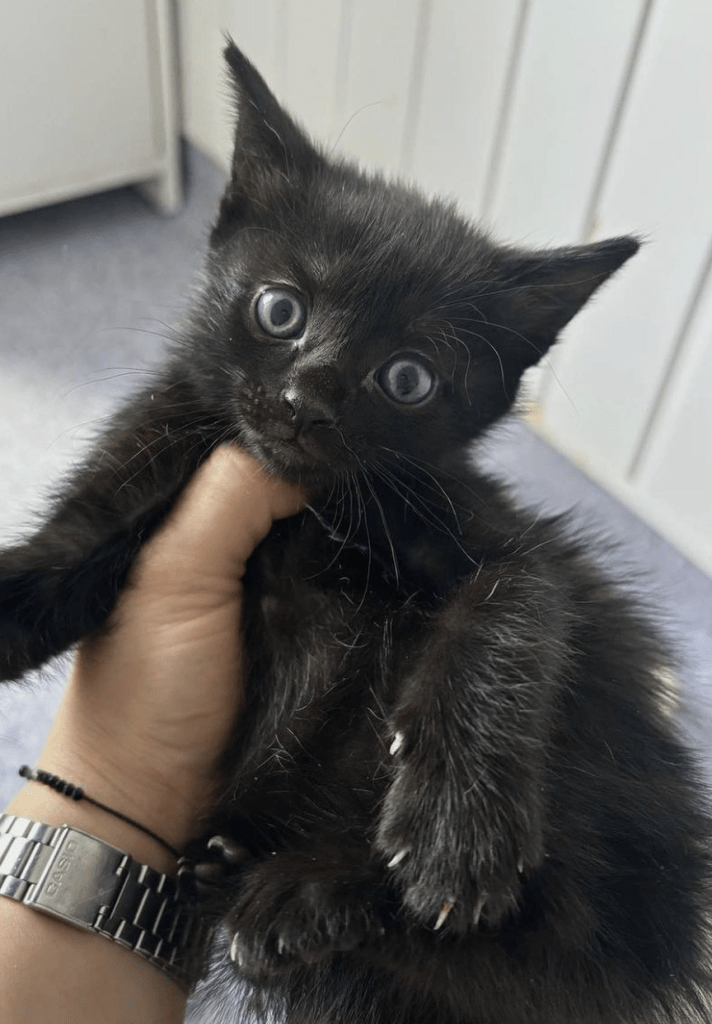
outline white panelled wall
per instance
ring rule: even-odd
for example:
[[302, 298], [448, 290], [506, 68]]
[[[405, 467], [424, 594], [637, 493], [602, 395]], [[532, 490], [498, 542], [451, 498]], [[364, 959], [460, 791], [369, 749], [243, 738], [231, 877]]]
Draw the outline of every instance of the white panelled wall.
[[228, 92], [221, 63], [222, 34], [228, 31], [256, 64], [279, 97], [316, 138], [335, 150], [457, 199], [464, 211], [486, 222], [501, 239], [537, 245], [568, 244], [634, 231], [646, 239], [645, 247], [566, 332], [566, 343], [530, 381], [531, 422], [547, 439], [635, 509], [701, 567], [712, 573], [712, 190], [712, 4], [704, 0], [322, 0], [179, 0], [185, 131], [191, 140], [227, 167], [231, 133]]

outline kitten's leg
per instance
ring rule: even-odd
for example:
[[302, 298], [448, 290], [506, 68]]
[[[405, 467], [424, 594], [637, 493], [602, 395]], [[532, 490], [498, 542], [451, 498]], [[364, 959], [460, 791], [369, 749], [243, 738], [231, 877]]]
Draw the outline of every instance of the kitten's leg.
[[63, 651], [102, 625], [111, 611], [138, 550], [165, 516], [183, 486], [215, 443], [218, 428], [206, 420], [186, 386], [166, 375], [137, 397], [115, 418], [98, 444], [60, 494], [46, 523], [26, 542], [0, 553], [0, 680], [15, 679]]
[[435, 616], [434, 626], [401, 690], [392, 720], [391, 747], [393, 778], [380, 815], [377, 843], [408, 910], [424, 925], [463, 932], [483, 922], [496, 923], [517, 906], [523, 875], [538, 868], [544, 855], [545, 763], [554, 694], [562, 665], [563, 646], [556, 636], [560, 618], [556, 595], [537, 584], [536, 578], [503, 565], [486, 569], [462, 586]]

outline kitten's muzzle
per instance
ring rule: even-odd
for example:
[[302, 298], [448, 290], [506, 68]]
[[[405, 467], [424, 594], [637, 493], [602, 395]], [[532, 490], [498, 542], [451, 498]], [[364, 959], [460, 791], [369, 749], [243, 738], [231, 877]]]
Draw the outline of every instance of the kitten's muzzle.
[[289, 417], [289, 421], [295, 432], [295, 436], [308, 433], [317, 427], [331, 427], [336, 423], [337, 413], [335, 405], [320, 396], [312, 395], [305, 395], [295, 387], [285, 389], [281, 396], [283, 404], [286, 408]]
[[288, 422], [295, 432], [295, 437], [301, 438], [318, 428], [331, 428], [337, 423], [340, 405], [346, 396], [347, 391], [335, 367], [328, 363], [309, 364], [307, 359], [296, 366], [286, 381], [281, 396], [282, 406], [288, 417]]

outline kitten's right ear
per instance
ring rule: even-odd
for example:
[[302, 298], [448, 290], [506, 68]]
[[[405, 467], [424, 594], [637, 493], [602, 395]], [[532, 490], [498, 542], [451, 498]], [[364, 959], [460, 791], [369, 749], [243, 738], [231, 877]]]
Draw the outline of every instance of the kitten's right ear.
[[304, 189], [305, 181], [324, 161], [305, 134], [278, 102], [257, 70], [229, 38], [224, 53], [234, 94], [237, 114], [230, 183], [225, 194], [217, 227], [223, 219], [240, 220], [249, 215], [251, 206], [264, 206], [273, 194], [281, 196], [291, 190]]

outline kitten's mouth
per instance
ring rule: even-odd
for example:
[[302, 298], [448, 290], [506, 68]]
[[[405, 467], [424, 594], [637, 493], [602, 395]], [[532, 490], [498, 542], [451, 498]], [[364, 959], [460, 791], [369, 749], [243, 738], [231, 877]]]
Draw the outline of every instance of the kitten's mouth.
[[267, 437], [245, 425], [240, 432], [240, 442], [273, 473], [291, 482], [322, 482], [334, 474], [333, 466], [326, 454], [315, 445], [308, 447], [297, 437], [273, 438]]

